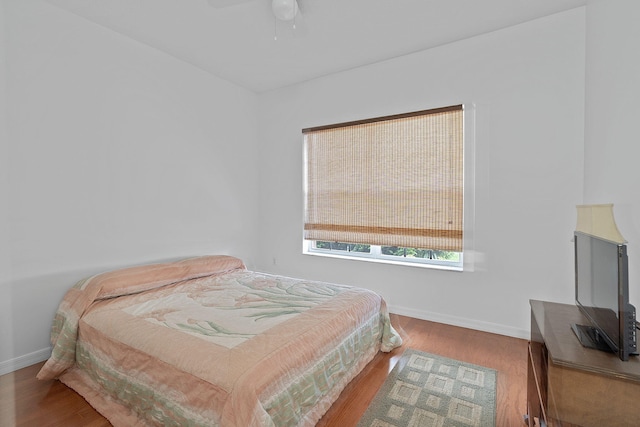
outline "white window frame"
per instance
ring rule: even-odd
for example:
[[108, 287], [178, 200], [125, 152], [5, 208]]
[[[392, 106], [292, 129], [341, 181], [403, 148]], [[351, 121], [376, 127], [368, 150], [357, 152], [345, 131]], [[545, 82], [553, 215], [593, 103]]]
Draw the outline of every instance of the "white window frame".
[[474, 258], [475, 252], [474, 248], [475, 200], [475, 167], [476, 157], [475, 148], [476, 128], [475, 128], [477, 108], [474, 103], [462, 103], [464, 112], [463, 136], [464, 140], [464, 191], [463, 250], [460, 254], [460, 262], [441, 260], [392, 256], [381, 254], [381, 245], [370, 245], [371, 253], [352, 252], [339, 250], [331, 250], [315, 248], [315, 241], [303, 239], [302, 253], [307, 255], [341, 259], [363, 261], [378, 263], [462, 272], [470, 272], [474, 270]]
[[304, 240], [303, 253], [310, 255], [344, 259], [349, 259], [398, 265], [433, 268], [446, 270], [459, 271], [463, 271], [463, 262], [464, 252], [460, 254], [460, 261], [453, 261], [423, 258], [403, 257], [383, 254], [379, 245], [370, 245], [370, 253], [360, 252], [351, 252], [346, 250], [315, 248], [315, 241], [309, 240]]

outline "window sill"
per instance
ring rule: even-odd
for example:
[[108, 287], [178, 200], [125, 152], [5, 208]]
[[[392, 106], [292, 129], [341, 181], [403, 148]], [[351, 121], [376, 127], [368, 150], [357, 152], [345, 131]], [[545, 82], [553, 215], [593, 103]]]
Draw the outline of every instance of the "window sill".
[[345, 255], [326, 252], [303, 250], [303, 254], [307, 255], [356, 261], [362, 261], [381, 264], [395, 265], [439, 270], [449, 271], [462, 272], [464, 268], [457, 266], [446, 265], [431, 263], [425, 263], [406, 261], [402, 261], [391, 259], [372, 258], [367, 256], [351, 255]]

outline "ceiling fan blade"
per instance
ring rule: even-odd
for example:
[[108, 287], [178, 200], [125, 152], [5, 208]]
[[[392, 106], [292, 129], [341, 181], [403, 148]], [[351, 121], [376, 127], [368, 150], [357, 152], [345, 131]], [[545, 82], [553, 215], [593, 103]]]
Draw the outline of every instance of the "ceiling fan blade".
[[207, 0], [209, 6], [216, 8], [224, 8], [237, 5], [243, 3], [245, 3], [249, 1], [254, 1], [252, 0]]

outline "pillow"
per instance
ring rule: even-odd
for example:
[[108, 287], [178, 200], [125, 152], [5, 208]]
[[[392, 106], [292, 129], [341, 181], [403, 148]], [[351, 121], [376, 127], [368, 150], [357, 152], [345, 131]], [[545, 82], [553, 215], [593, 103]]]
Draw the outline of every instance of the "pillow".
[[83, 284], [82, 288], [89, 286], [96, 287], [100, 289], [95, 299], [105, 299], [142, 292], [147, 290], [191, 279], [208, 276], [245, 268], [244, 263], [238, 258], [222, 255], [212, 255], [195, 257], [173, 262], [145, 265], [115, 270], [99, 274], [90, 278]]

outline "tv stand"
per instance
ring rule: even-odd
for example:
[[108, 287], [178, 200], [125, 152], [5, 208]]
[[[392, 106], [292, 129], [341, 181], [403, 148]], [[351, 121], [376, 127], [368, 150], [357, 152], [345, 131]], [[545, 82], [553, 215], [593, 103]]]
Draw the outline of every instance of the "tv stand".
[[614, 352], [599, 332], [597, 328], [587, 325], [572, 324], [571, 327], [576, 336], [580, 342], [584, 347], [600, 350], [601, 351], [613, 353]]
[[640, 358], [633, 356], [624, 362], [614, 353], [599, 351], [583, 346], [577, 338], [572, 325], [588, 324], [587, 320], [575, 305], [563, 304], [531, 300], [531, 339], [529, 347], [527, 399], [527, 412], [525, 419], [529, 426], [566, 427], [600, 427], [604, 426], [633, 427], [638, 426], [638, 408], [640, 393]]

